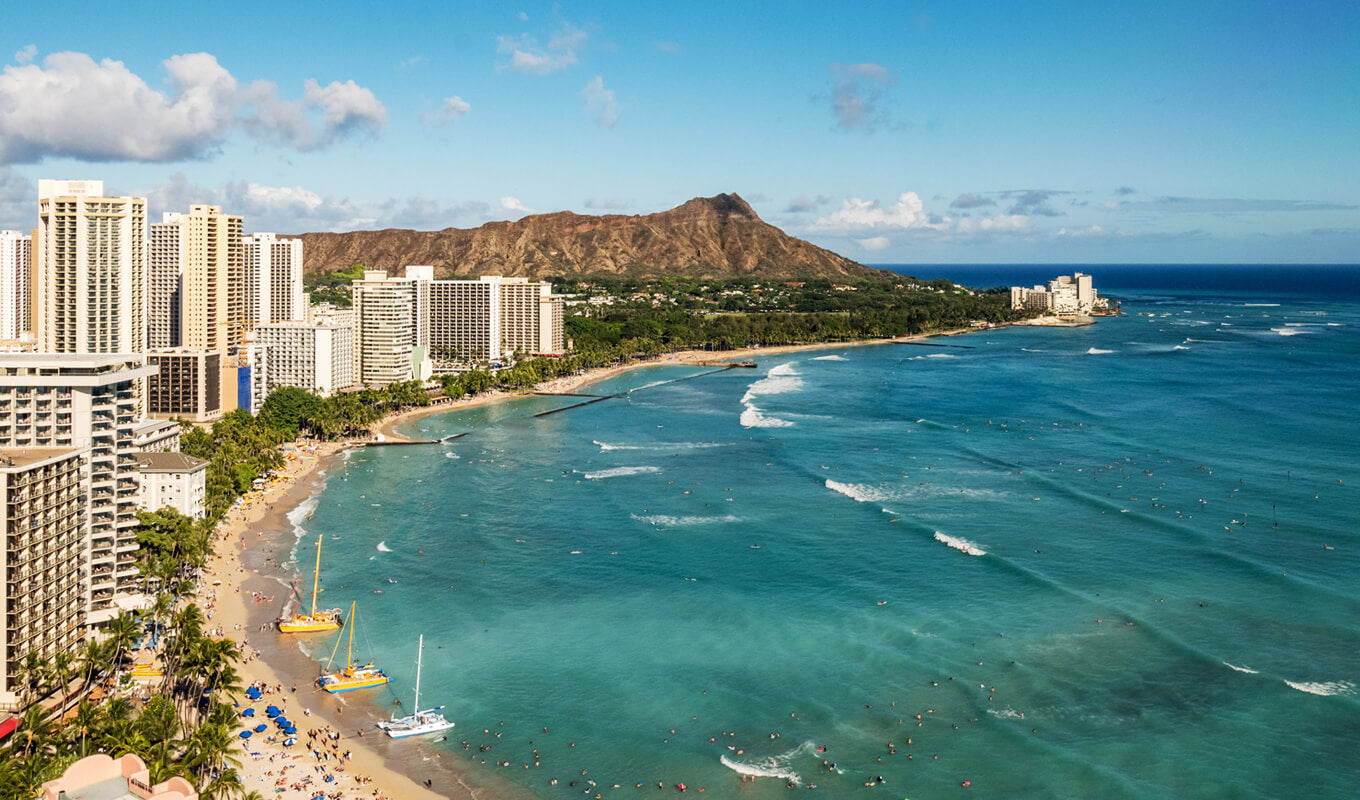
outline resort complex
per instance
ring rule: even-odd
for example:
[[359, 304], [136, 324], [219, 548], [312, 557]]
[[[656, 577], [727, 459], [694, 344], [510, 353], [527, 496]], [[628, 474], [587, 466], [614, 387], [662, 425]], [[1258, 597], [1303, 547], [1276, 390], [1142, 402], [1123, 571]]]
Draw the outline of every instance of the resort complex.
[[1089, 315], [1108, 309], [1108, 300], [1100, 296], [1093, 286], [1091, 275], [1077, 272], [1072, 275], [1060, 275], [1044, 285], [1037, 285], [1031, 288], [1011, 286], [1011, 308], [1015, 310], [1036, 310], [1049, 312], [1056, 315]]

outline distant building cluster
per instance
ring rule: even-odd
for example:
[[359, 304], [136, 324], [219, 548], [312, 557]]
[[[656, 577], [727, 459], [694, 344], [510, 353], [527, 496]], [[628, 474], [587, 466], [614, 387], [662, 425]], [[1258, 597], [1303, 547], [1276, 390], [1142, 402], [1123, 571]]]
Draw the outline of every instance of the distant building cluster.
[[245, 219], [216, 205], [194, 204], [150, 221], [146, 198], [106, 195], [100, 180], [39, 180], [36, 227], [29, 231], [0, 231], [0, 497], [0, 567], [0, 712], [24, 708], [23, 661], [30, 652], [45, 658], [70, 652], [121, 612], [146, 606], [136, 565], [136, 510], [171, 507], [194, 519], [204, 516], [207, 462], [179, 453], [180, 419], [206, 425], [238, 409], [254, 414], [275, 389], [294, 386], [325, 396], [360, 385], [378, 386], [460, 369], [507, 364], [520, 357], [563, 353], [563, 300], [545, 283], [491, 276], [473, 280], [434, 280], [432, 266], [409, 266], [403, 278], [372, 270], [354, 284], [354, 308], [311, 307], [303, 288], [303, 242], [265, 232], [245, 233]]
[[1086, 315], [1107, 308], [1107, 299], [1099, 297], [1093, 286], [1091, 276], [1077, 271], [1072, 275], [1061, 275], [1048, 282], [1047, 286], [1036, 285], [1032, 288], [1017, 286], [1011, 287], [1011, 307], [1015, 310], [1036, 310], [1047, 311], [1059, 315]]

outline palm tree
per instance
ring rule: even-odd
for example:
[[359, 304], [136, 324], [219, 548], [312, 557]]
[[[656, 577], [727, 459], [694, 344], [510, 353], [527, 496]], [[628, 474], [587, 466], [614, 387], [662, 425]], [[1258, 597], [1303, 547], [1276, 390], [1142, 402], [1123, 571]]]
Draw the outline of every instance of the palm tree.
[[93, 749], [93, 743], [92, 739], [97, 732], [102, 722], [102, 712], [100, 708], [86, 698], [78, 706], [74, 717], [68, 725], [70, 732], [79, 734], [79, 743], [77, 749], [77, 756], [82, 757], [90, 755]]
[[35, 702], [27, 708], [22, 715], [22, 723], [19, 729], [13, 734], [16, 738], [15, 743], [22, 744], [21, 753], [23, 757], [38, 760], [55, 753], [54, 730], [52, 720], [47, 710]]
[[109, 669], [112, 663], [110, 658], [111, 652], [104, 641], [86, 640], [82, 646], [77, 656], [83, 675], [82, 692], [86, 692], [99, 676]]
[[107, 629], [108, 637], [113, 654], [112, 665], [116, 668], [121, 666], [127, 648], [141, 632], [141, 627], [136, 618], [124, 611], [110, 621]]

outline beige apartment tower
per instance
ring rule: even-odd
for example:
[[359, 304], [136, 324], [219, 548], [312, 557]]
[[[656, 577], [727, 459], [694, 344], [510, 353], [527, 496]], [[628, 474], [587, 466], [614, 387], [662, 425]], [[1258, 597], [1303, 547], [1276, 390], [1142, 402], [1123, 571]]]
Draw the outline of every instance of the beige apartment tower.
[[15, 340], [32, 330], [30, 285], [31, 271], [31, 235], [17, 231], [0, 230], [0, 340]]
[[[60, 652], [74, 652], [83, 635], [82, 553], [87, 524], [83, 477], [86, 448], [64, 447], [0, 448], [0, 569], [6, 577], [0, 588], [0, 710], [17, 711], [27, 705], [21, 673], [22, 661], [30, 651], [48, 660]], [[112, 564], [99, 568], [113, 571]]]
[[104, 196], [102, 181], [44, 180], [39, 180], [39, 225], [34, 235], [33, 308], [38, 351], [53, 353], [142, 353], [146, 348], [146, 270], [145, 266], [146, 202], [144, 198]]
[[192, 205], [189, 213], [177, 216], [181, 231], [181, 250], [180, 257], [182, 282], [180, 332], [178, 346], [198, 350], [224, 352], [233, 351], [242, 343], [244, 321], [244, 258], [242, 244], [243, 217], [236, 215], [223, 215], [220, 206]]
[[254, 233], [243, 238], [245, 270], [244, 285], [244, 312], [248, 329], [263, 324], [292, 321], [305, 321], [307, 313], [307, 306], [303, 288], [303, 242], [299, 239], [279, 238], [273, 233]]

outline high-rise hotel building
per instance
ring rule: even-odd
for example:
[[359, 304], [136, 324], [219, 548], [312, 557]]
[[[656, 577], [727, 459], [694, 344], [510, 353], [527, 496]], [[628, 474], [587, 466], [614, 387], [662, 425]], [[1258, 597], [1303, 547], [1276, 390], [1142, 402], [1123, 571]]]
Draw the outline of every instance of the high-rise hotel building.
[[[23, 659], [31, 652], [49, 660], [60, 652], [73, 652], [84, 634], [83, 557], [88, 523], [83, 484], [84, 463], [89, 448], [71, 447], [0, 448], [0, 568], [5, 580], [0, 586], [0, 710], [18, 711], [30, 700], [24, 696]], [[114, 570], [111, 564], [100, 569]]]
[[0, 340], [16, 340], [23, 334], [32, 331], [30, 282], [31, 274], [31, 238], [29, 234], [17, 231], [3, 230], [0, 234]]
[[519, 277], [483, 276], [478, 280], [434, 280], [432, 266], [407, 266], [405, 278], [388, 277], [383, 270], [365, 271], [363, 280], [353, 282], [359, 381], [376, 385], [422, 377], [422, 373], [448, 371], [480, 364], [495, 364], [518, 356], [559, 355], [564, 352], [563, 299], [551, 293], [551, 285]]
[[355, 382], [377, 386], [429, 377], [423, 369], [424, 322], [417, 310], [428, 303], [428, 274], [418, 268], [407, 268], [407, 278], [389, 277], [384, 270], [366, 270], [361, 280], [353, 281]]
[[279, 238], [273, 233], [254, 233], [243, 238], [245, 270], [244, 285], [244, 313], [247, 327], [290, 321], [305, 321], [307, 312], [306, 301], [303, 289], [303, 244], [301, 239]]
[[192, 205], [188, 213], [165, 212], [161, 223], [151, 225], [148, 253], [150, 327], [149, 336], [155, 347], [184, 347], [196, 350], [225, 352], [240, 345], [245, 319], [245, 264], [242, 243], [243, 217], [223, 213], [220, 206]]
[[[129, 354], [87, 354], [55, 356], [49, 353], [0, 354], [0, 451], [29, 451], [33, 448], [78, 448], [88, 451], [83, 479], [88, 490], [88, 522], [83, 531], [80, 552], [81, 586], [79, 599], [86, 626], [98, 626], [140, 601], [135, 561], [138, 491], [136, 457], [145, 444], [147, 426], [142, 411], [140, 385], [156, 368], [145, 363], [145, 356]], [[6, 591], [20, 591], [7, 582]]]
[[38, 351], [50, 353], [142, 353], [146, 348], [146, 270], [145, 266], [146, 202], [144, 198], [104, 196], [103, 181], [48, 180], [39, 180], [39, 224], [34, 237], [33, 304]]

